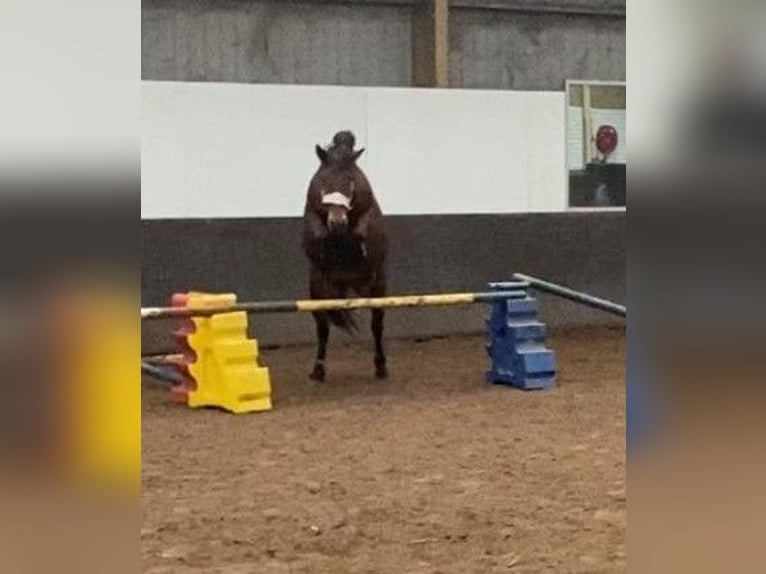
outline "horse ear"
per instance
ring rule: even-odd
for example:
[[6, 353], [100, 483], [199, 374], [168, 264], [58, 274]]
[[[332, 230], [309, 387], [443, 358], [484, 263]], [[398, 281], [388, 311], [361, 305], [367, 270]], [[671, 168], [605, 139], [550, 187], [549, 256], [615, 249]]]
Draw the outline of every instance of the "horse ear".
[[362, 148], [352, 154], [352, 161], [354, 162], [362, 155], [365, 150], [365, 148]]
[[317, 144], [315, 147], [316, 154], [322, 164], [324, 165], [326, 164], [328, 160], [327, 153], [322, 147]]

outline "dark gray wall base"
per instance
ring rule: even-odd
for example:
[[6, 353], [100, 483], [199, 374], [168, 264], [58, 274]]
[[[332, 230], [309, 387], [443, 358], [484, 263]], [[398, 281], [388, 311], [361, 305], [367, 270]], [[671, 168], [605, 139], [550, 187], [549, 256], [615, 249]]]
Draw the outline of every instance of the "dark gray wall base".
[[[388, 216], [387, 223], [391, 246], [389, 270], [391, 294], [482, 290], [488, 281], [509, 279], [517, 270], [552, 280], [619, 302], [626, 301], [626, 212], [502, 215]], [[237, 293], [240, 300], [289, 299], [306, 298], [308, 266], [300, 248], [300, 218], [267, 218], [259, 219], [167, 220], [143, 220], [142, 306], [167, 305], [173, 293], [192, 290]], [[390, 310], [387, 315], [387, 333], [394, 337], [417, 337], [482, 331], [488, 310], [484, 305], [470, 307]], [[307, 314], [253, 316], [250, 325], [263, 345], [313, 341], [313, 319]], [[540, 293], [542, 319], [552, 327], [623, 323], [621, 319]], [[172, 350], [172, 321], [155, 321], [142, 325], [142, 350], [145, 354]]]

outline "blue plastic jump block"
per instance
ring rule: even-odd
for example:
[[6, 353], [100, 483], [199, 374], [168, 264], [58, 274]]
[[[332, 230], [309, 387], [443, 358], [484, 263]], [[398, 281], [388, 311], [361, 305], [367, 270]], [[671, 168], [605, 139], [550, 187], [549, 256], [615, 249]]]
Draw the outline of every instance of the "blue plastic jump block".
[[531, 297], [520, 299], [501, 301], [494, 303], [491, 316], [487, 321], [489, 341], [486, 346], [492, 362], [491, 368], [486, 374], [487, 381], [496, 384], [504, 384], [527, 390], [551, 388], [555, 383], [556, 369], [554, 352], [545, 347], [546, 331], [545, 325], [538, 320], [537, 315], [538, 306], [537, 300]]
[[516, 352], [506, 349], [513, 344], [507, 341], [497, 346], [490, 344], [488, 349], [493, 360], [492, 367], [486, 374], [487, 381], [496, 384], [505, 384], [526, 390], [549, 388], [555, 384], [556, 371], [555, 356], [553, 352], [542, 345], [528, 345], [526, 349]]
[[502, 384], [515, 387], [521, 390], [544, 390], [555, 386], [555, 373], [548, 373], [544, 375], [525, 375], [512, 371], [494, 370], [488, 372], [486, 376], [487, 382], [494, 384]]
[[546, 329], [544, 324], [538, 321], [510, 321], [506, 324], [494, 325], [488, 323], [488, 330], [497, 336], [508, 336], [518, 343], [522, 343], [532, 341], [544, 343], [546, 336]]
[[511, 299], [497, 302], [493, 304], [493, 318], [496, 314], [500, 317], [506, 318], [515, 318], [519, 319], [537, 317], [538, 309], [538, 303], [536, 299], [528, 296], [520, 299]]

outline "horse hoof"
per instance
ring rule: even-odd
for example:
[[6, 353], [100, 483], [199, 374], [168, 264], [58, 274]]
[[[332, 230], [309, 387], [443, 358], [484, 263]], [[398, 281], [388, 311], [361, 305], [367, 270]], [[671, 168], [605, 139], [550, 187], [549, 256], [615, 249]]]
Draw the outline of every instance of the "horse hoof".
[[388, 377], [388, 373], [386, 357], [382, 355], [376, 355], [374, 362], [375, 368], [375, 376], [379, 379], [383, 379]]
[[326, 374], [324, 366], [320, 364], [316, 364], [313, 369], [309, 376], [313, 380], [319, 382], [324, 382], [325, 380]]

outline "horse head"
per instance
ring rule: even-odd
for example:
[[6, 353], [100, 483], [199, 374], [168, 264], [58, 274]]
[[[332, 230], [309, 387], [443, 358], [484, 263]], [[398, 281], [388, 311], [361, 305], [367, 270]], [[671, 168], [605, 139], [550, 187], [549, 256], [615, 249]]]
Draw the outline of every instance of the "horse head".
[[322, 199], [321, 203], [326, 214], [326, 223], [328, 230], [332, 233], [343, 233], [348, 229], [349, 213], [354, 209], [354, 194], [358, 179], [356, 162], [365, 149], [354, 150], [355, 138], [351, 131], [342, 131], [335, 134], [332, 144], [326, 148], [316, 145], [315, 150], [322, 165], [317, 175], [321, 186]]

